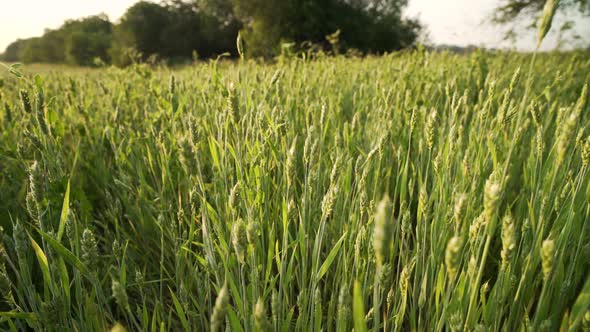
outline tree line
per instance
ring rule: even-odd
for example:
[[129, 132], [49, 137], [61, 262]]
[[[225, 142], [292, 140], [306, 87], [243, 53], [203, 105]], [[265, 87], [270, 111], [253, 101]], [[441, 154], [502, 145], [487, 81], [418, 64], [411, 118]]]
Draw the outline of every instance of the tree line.
[[167, 0], [159, 3], [140, 1], [129, 8], [118, 22], [114, 23], [104, 14], [66, 21], [62, 26], [56, 29], [47, 29], [41, 37], [17, 40], [9, 45], [2, 57], [4, 61], [59, 63], [87, 66], [106, 64], [124, 66], [136, 61], [144, 61], [152, 59], [180, 62], [189, 59], [214, 57], [224, 53], [237, 56], [236, 36], [241, 35], [241, 47], [247, 57], [273, 57], [284, 51], [286, 45], [293, 51], [313, 49], [338, 53], [353, 49], [363, 53], [381, 53], [401, 49], [413, 44], [422, 28], [418, 21], [402, 18], [402, 11], [407, 4], [407, 0], [193, 0], [189, 2], [180, 0]]

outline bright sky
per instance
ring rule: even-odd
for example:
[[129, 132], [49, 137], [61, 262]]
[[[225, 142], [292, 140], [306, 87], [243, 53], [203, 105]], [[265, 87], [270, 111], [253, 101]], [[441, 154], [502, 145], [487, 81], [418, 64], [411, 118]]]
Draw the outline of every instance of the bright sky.
[[[426, 25], [431, 41], [437, 44], [445, 44], [465, 46], [470, 44], [478, 46], [509, 48], [516, 48], [522, 50], [532, 50], [536, 45], [536, 31], [522, 28], [530, 24], [531, 19], [522, 20], [516, 45], [511, 42], [503, 40], [506, 28], [495, 25], [489, 22], [494, 10], [501, 0], [409, 0], [409, 5], [405, 13], [411, 17], [417, 17]], [[590, 44], [590, 18], [583, 18], [575, 12], [569, 14], [568, 19], [575, 20], [575, 32], [585, 39], [579, 43], [583, 46]], [[556, 15], [552, 29], [544, 41], [541, 48], [545, 50], [555, 49], [557, 42], [557, 31], [564, 20], [564, 15]], [[572, 48], [576, 45], [568, 43], [565, 48]]]
[[46, 28], [55, 29], [62, 25], [65, 20], [78, 18], [98, 14], [102, 12], [106, 13], [112, 21], [119, 19], [123, 14], [136, 0], [0, 0], [0, 52], [3, 52], [6, 47], [13, 41], [19, 38], [25, 38], [41, 36]]
[[[451, 44], [464, 46], [470, 44], [492, 47], [514, 47], [511, 43], [502, 41], [503, 30], [490, 24], [489, 19], [493, 9], [499, 0], [409, 0], [408, 15], [419, 18], [427, 27], [431, 41], [437, 44]], [[7, 45], [18, 38], [25, 38], [42, 35], [45, 28], [57, 28], [67, 19], [83, 17], [105, 12], [113, 22], [120, 18], [127, 8], [138, 0], [0, 0], [0, 52], [4, 51]], [[517, 39], [516, 47], [520, 49], [533, 49], [535, 38], [534, 33], [525, 33]], [[590, 36], [590, 19], [577, 18], [576, 32], [582, 36]], [[555, 33], [544, 42], [544, 49], [553, 49], [556, 44]], [[590, 41], [587, 39], [583, 45], [587, 45]]]

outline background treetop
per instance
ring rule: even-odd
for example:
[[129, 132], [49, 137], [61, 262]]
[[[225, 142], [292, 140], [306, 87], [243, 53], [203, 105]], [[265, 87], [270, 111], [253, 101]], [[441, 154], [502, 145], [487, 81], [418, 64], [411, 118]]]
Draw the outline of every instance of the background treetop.
[[[235, 41], [240, 30], [246, 46], [247, 57], [273, 57], [281, 52], [281, 44], [290, 43], [300, 49], [305, 45], [333, 52], [355, 49], [363, 53], [382, 53], [396, 50], [412, 45], [420, 32], [421, 26], [417, 21], [402, 18], [402, 10], [408, 4], [406, 0], [204, 0], [183, 1], [176, 0], [166, 0], [159, 3], [140, 1], [129, 8], [117, 23], [111, 23], [105, 14], [67, 21], [57, 30], [47, 30], [42, 37], [18, 40], [9, 45], [3, 57], [5, 61], [64, 63], [79, 65], [90, 65], [94, 63], [111, 63], [124, 66], [139, 58], [145, 60], [152, 57], [174, 61], [193, 58], [197, 55], [201, 57], [213, 57], [223, 53], [237, 54]], [[328, 41], [325, 36], [332, 36]]]

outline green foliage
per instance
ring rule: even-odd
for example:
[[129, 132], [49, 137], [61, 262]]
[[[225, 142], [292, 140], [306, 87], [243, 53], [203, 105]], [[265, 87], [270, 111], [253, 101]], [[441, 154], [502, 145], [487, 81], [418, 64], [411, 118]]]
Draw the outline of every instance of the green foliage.
[[110, 61], [107, 51], [111, 45], [112, 41], [112, 33], [113, 27], [105, 15], [91, 17], [78, 21], [70, 21], [66, 23], [62, 29], [69, 32], [65, 40], [65, 54], [67, 63], [86, 66], [91, 66], [94, 62], [96, 58], [106, 62]]
[[457, 55], [421, 50], [380, 57], [353, 58], [287, 59], [277, 65], [259, 65], [251, 61], [200, 64], [173, 71], [135, 64], [127, 68], [53, 72], [34, 77], [26, 66], [4, 69], [1, 101], [13, 115], [0, 114], [0, 291], [0, 330], [77, 331], [107, 331], [118, 322], [130, 331], [229, 330], [241, 331], [270, 330], [369, 330], [376, 331], [481, 330], [500, 331], [578, 329], [588, 325], [590, 256], [588, 145], [590, 115], [587, 101], [590, 57], [583, 52], [528, 55], [512, 53]]
[[283, 47], [288, 42], [296, 46], [292, 51], [330, 51], [335, 54], [352, 48], [365, 53], [381, 53], [400, 49], [412, 45], [420, 29], [418, 21], [402, 19], [401, 13], [407, 1], [397, 0], [378, 1], [374, 0], [353, 1], [337, 0], [316, 1], [300, 0], [263, 1], [257, 0], [197, 0], [193, 1], [170, 0], [157, 3], [149, 1], [139, 1], [129, 8], [117, 24], [112, 24], [104, 14], [65, 22], [59, 29], [46, 31], [43, 36], [24, 40], [18, 40], [9, 45], [3, 56], [4, 61], [59, 63], [87, 66], [98, 66], [111, 63], [122, 67], [138, 62], [163, 60], [172, 63], [186, 62], [197, 57], [214, 58], [222, 54], [239, 55], [235, 42], [239, 31], [242, 31], [242, 56], [265, 57], [284, 55]]
[[5, 61], [22, 61], [26, 63], [42, 62], [45, 63], [66, 63], [74, 65], [81, 65], [88, 66], [92, 65], [95, 59], [98, 58], [106, 62], [110, 61], [107, 52], [111, 44], [112, 34], [112, 25], [104, 14], [85, 18], [78, 20], [72, 20], [66, 21], [58, 30], [46, 30], [43, 36], [24, 40], [18, 40], [7, 47], [4, 58]]
[[365, 52], [381, 53], [400, 49], [411, 45], [417, 37], [420, 27], [418, 21], [406, 20], [402, 19], [402, 10], [407, 2], [394, 0], [382, 1], [371, 0], [357, 1], [332, 0], [320, 1], [293, 0], [277, 1], [252, 0], [235, 0], [235, 11], [244, 24], [244, 36], [251, 56], [266, 56], [279, 55], [281, 44], [285, 42], [293, 42], [302, 48], [306, 42], [315, 45], [321, 45], [328, 50], [330, 45], [326, 37], [332, 34], [336, 31], [340, 31], [339, 38], [341, 45], [345, 50], [351, 48]]
[[115, 29], [115, 42], [110, 52], [113, 57], [114, 63], [118, 65], [126, 65], [132, 60], [127, 52], [131, 49], [138, 53], [140, 59], [145, 60], [154, 56], [164, 59], [190, 59], [194, 51], [202, 57], [211, 57], [229, 51], [235, 54], [235, 37], [238, 31], [239, 25], [235, 22], [224, 24], [216, 17], [204, 11], [198, 11], [195, 5], [178, 1], [164, 4], [141, 1], [129, 8]]

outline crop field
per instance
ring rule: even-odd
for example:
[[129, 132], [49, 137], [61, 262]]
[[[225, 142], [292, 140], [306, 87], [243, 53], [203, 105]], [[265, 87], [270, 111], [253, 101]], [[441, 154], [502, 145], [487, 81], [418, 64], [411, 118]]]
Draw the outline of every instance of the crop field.
[[587, 331], [590, 327], [590, 112], [589, 102], [590, 58], [586, 52], [524, 54], [476, 52], [464, 55], [431, 52], [421, 49], [378, 57], [354, 58], [281, 59], [275, 64], [258, 64], [252, 61], [211, 62], [171, 69], [137, 64], [125, 69], [105, 68], [94, 70], [7, 68], [0, 74], [0, 330], [5, 331], [382, 331]]

